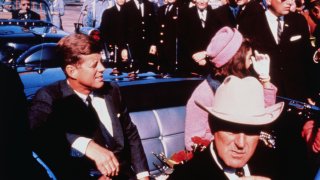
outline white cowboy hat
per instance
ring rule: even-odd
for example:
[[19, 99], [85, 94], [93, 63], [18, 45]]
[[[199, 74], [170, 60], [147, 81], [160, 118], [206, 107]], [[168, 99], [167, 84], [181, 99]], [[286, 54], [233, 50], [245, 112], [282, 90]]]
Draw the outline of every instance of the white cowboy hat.
[[256, 78], [252, 77], [248, 77], [241, 79], [235, 76], [228, 76], [221, 85], [217, 88], [214, 99], [214, 103], [213, 107], [206, 107], [195, 101], [196, 104], [209, 113], [222, 120], [234, 123], [246, 125], [263, 125], [268, 124], [274, 121], [278, 118], [282, 111], [284, 106], [284, 102], [280, 102], [265, 108], [263, 88], [261, 84]]

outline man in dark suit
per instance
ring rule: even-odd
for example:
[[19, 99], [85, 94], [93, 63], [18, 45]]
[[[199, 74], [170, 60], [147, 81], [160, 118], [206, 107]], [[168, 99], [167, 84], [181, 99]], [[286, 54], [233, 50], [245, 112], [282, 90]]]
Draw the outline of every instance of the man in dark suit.
[[156, 24], [155, 19], [154, 4], [146, 0], [133, 0], [125, 3], [124, 8], [126, 29], [125, 38], [126, 36], [126, 41], [129, 45], [130, 51], [131, 56], [134, 60], [135, 69], [143, 72], [151, 70], [154, 70], [155, 66], [154, 57], [157, 51], [155, 39], [155, 30]]
[[[264, 161], [266, 157], [272, 157], [272, 149], [268, 149], [256, 151], [259, 141], [260, 132], [269, 124], [276, 120], [279, 116], [283, 109], [284, 103], [282, 102], [266, 107], [264, 105], [264, 100], [263, 89], [260, 82], [255, 77], [249, 77], [241, 79], [235, 76], [229, 76], [224, 81], [217, 89], [215, 95], [215, 104], [211, 107], [206, 107], [198, 103], [196, 104], [210, 114], [209, 121], [210, 128], [214, 138], [209, 146], [202, 152], [195, 153], [193, 158], [186, 163], [182, 165], [175, 166], [173, 174], [169, 178], [169, 180], [192, 179], [199, 179], [204, 180], [217, 179], [222, 180], [235, 179], [244, 176], [249, 179], [258, 179], [264, 177], [275, 179], [278, 177], [279, 169], [274, 166], [277, 162], [269, 163]], [[268, 148], [262, 146], [258, 148]]]
[[40, 20], [40, 15], [30, 9], [31, 5], [31, 1], [29, 0], [21, 0], [20, 5], [20, 9], [19, 9], [12, 11], [12, 18], [15, 19], [28, 20], [26, 19]]
[[[303, 16], [299, 14], [289, 12], [293, 1], [267, 0], [268, 9], [263, 13], [257, 15], [247, 19], [239, 24], [239, 30], [246, 36], [253, 39], [259, 52], [265, 53], [270, 56], [270, 74], [273, 82], [278, 89], [278, 95], [306, 102], [308, 97], [312, 97], [313, 91], [312, 82], [317, 82], [312, 80], [312, 51], [307, 22]], [[305, 144], [300, 136], [304, 121], [301, 120], [301, 117], [291, 115], [288, 113], [283, 115], [279, 121], [275, 125], [277, 135], [278, 145], [277, 149], [281, 158], [285, 158], [279, 162], [283, 163], [283, 172], [287, 173], [285, 179], [307, 179], [311, 174], [307, 165]], [[301, 163], [296, 164], [297, 160]]]
[[108, 49], [110, 53], [111, 54], [109, 54], [113, 61], [114, 65], [117, 69], [117, 70], [124, 71], [128, 71], [129, 67], [128, 66], [130, 62], [127, 62], [128, 60], [127, 56], [120, 56], [124, 54], [128, 55], [127, 54], [127, 52], [125, 38], [125, 32], [126, 28], [125, 23], [125, 17], [123, 11], [123, 7], [125, 3], [125, 0], [116, 0], [116, 5], [111, 8], [104, 11], [102, 16], [102, 20], [99, 28], [101, 33], [101, 36]]
[[179, 56], [180, 62], [180, 69], [183, 73], [190, 74], [206, 75], [209, 71], [207, 69], [199, 66], [192, 60], [192, 55], [197, 52], [201, 51], [206, 48], [206, 46], [210, 41], [213, 36], [218, 29], [214, 29], [218, 26], [215, 25], [213, 10], [208, 5], [208, 0], [196, 0], [196, 6], [186, 9], [181, 12], [179, 28], [179, 52], [182, 52]]
[[248, 17], [254, 16], [258, 13], [264, 12], [263, 6], [259, 4], [258, 0], [254, 0], [250, 1], [246, 0], [231, 0], [227, 1], [227, 4], [221, 6], [216, 9], [214, 9], [214, 11], [216, 18], [217, 23], [219, 27], [220, 28], [226, 26], [228, 26], [234, 28], [238, 28], [238, 23], [241, 21], [245, 21], [247, 16]]
[[159, 57], [160, 71], [166, 74], [174, 74], [178, 63], [177, 54], [178, 49], [177, 45], [178, 41], [177, 30], [178, 22], [179, 8], [177, 5], [176, 0], [169, 0], [167, 4], [160, 7], [157, 14], [157, 26], [158, 30], [157, 37], [158, 37], [157, 41], [158, 53]]
[[93, 177], [98, 177], [101, 179], [118, 179], [122, 180], [129, 179], [148, 179], [148, 165], [136, 126], [132, 123], [127, 111], [123, 105], [118, 87], [114, 84], [108, 83], [104, 83], [103, 76], [104, 68], [101, 61], [101, 45], [87, 35], [81, 34], [74, 34], [65, 37], [58, 42], [58, 52], [60, 56], [62, 67], [66, 75], [67, 79], [55, 83], [43, 88], [37, 92], [32, 102], [29, 114], [31, 124], [34, 149], [43, 159], [53, 171], [56, 175], [58, 179], [89, 179]]

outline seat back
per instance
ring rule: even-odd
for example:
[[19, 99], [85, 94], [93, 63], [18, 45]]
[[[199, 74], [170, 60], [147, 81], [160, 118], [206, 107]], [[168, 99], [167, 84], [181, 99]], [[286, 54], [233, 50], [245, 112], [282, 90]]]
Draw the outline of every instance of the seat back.
[[152, 154], [153, 152], [158, 154], [162, 152], [169, 158], [172, 154], [185, 148], [184, 138], [185, 118], [186, 109], [185, 106], [194, 89], [203, 79], [197, 78], [173, 78], [169, 79], [156, 79], [148, 81], [137, 81], [133, 82], [119, 83], [122, 96], [128, 108], [131, 119], [137, 127], [147, 159], [151, 175], [155, 175], [160, 173], [154, 165], [153, 163], [158, 165], [162, 165], [160, 161]]

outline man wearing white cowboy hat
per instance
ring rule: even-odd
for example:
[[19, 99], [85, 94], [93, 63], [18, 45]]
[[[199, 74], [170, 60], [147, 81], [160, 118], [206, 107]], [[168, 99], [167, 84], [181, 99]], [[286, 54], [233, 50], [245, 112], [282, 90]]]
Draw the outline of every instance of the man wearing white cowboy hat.
[[[214, 139], [206, 150], [195, 155], [195, 157], [183, 165], [177, 166], [169, 179], [217, 179], [221, 180], [226, 179], [237, 179], [243, 176], [250, 176], [254, 179], [266, 179], [279, 177], [278, 170], [271, 167], [264, 166], [264, 162], [259, 161], [254, 155], [259, 141], [260, 132], [279, 117], [283, 109], [284, 103], [281, 102], [265, 108], [264, 101], [263, 88], [260, 82], [255, 77], [248, 77], [241, 79], [235, 76], [229, 76], [224, 81], [217, 89], [215, 99], [215, 104], [211, 107], [206, 107], [198, 103], [199, 106], [210, 114], [209, 123]], [[267, 156], [267, 154], [262, 155]]]

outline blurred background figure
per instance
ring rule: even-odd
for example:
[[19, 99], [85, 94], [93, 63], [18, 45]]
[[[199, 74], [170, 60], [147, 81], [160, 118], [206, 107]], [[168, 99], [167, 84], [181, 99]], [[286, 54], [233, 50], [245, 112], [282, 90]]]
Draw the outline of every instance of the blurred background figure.
[[125, 34], [126, 38], [126, 41], [130, 47], [131, 56], [134, 60], [133, 66], [135, 71], [145, 72], [150, 71], [155, 71], [156, 67], [155, 56], [157, 52], [156, 41], [155, 43], [156, 36], [155, 7], [154, 3], [147, 0], [132, 0], [124, 4], [125, 22], [126, 30]]
[[64, 15], [64, 8], [65, 4], [63, 0], [52, 0], [48, 1], [50, 2], [50, 9], [52, 17], [52, 21], [55, 26], [60, 29], [63, 29], [61, 17], [62, 16]]
[[159, 8], [158, 12], [157, 21], [157, 26], [159, 33], [157, 33], [157, 38], [158, 36], [157, 42], [160, 68], [160, 72], [164, 73], [169, 75], [174, 73], [178, 64], [178, 58], [177, 56], [178, 52], [177, 45], [178, 41], [177, 26], [178, 22], [179, 8], [177, 5], [176, 0], [168, 0], [167, 4]]
[[31, 7], [31, 1], [29, 0], [21, 0], [20, 4], [19, 5], [19, 9], [15, 10], [12, 11], [12, 17], [13, 19], [28, 20], [26, 19], [40, 20], [40, 16], [39, 14], [35, 12], [30, 9]]
[[113, 63], [112, 67], [121, 72], [125, 71], [126, 72], [129, 68], [128, 66], [130, 63], [127, 56], [121, 56], [121, 54], [127, 54], [127, 51], [125, 41], [125, 22], [123, 10], [123, 5], [124, 5], [126, 1], [124, 0], [116, 0], [116, 5], [109, 9], [107, 9], [103, 12], [102, 19], [99, 29], [101, 33], [102, 40], [103, 40], [107, 48], [109, 53], [110, 59]]
[[100, 26], [101, 22], [102, 15], [105, 10], [111, 8], [116, 3], [112, 0], [85, 0], [81, 9], [81, 13], [83, 17], [83, 25], [89, 27], [93, 27], [97, 28]]
[[12, 12], [13, 10], [13, 2], [10, 0], [5, 0], [1, 5], [1, 12]]

